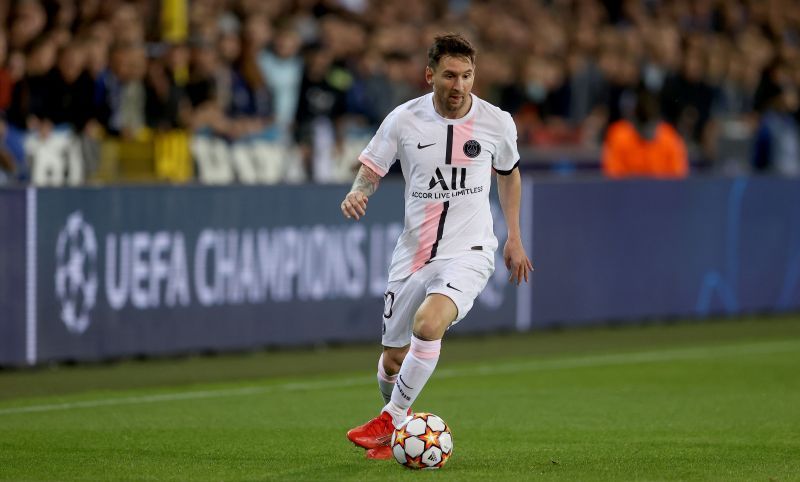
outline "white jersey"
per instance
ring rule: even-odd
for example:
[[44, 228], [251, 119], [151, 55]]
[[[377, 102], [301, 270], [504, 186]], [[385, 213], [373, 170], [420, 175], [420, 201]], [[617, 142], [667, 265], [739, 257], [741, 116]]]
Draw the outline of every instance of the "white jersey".
[[403, 279], [433, 260], [452, 258], [466, 252], [481, 251], [493, 260], [498, 243], [494, 235], [489, 199], [492, 167], [500, 174], [510, 174], [519, 162], [516, 127], [508, 113], [473, 95], [470, 111], [460, 119], [447, 119], [436, 113], [431, 93], [400, 105], [388, 115], [375, 135], [359, 157], [360, 161], [383, 177], [395, 161], [400, 161], [405, 181], [405, 218], [404, 229], [395, 248], [389, 272], [389, 281]]

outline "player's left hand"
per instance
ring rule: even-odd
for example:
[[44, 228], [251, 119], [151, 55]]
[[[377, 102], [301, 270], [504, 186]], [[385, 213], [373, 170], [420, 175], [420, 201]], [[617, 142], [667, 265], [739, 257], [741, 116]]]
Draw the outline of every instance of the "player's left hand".
[[350, 191], [346, 196], [340, 206], [340, 208], [343, 214], [347, 219], [354, 218], [358, 220], [366, 214], [368, 198], [363, 192], [357, 191]]
[[522, 281], [528, 282], [528, 273], [533, 271], [533, 266], [527, 255], [520, 239], [516, 238], [509, 238], [506, 242], [503, 252], [504, 262], [510, 273], [509, 282], [519, 285]]

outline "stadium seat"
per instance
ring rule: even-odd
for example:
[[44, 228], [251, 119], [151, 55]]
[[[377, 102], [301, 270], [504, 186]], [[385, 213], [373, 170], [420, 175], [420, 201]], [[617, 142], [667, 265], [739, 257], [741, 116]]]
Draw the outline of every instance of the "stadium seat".
[[191, 151], [197, 167], [198, 180], [204, 184], [231, 184], [234, 180], [234, 172], [231, 164], [228, 160], [229, 155], [228, 148], [225, 141], [221, 139], [205, 135], [197, 135], [192, 136], [191, 145]]
[[80, 143], [79, 139], [68, 129], [56, 129], [44, 138], [37, 132], [30, 132], [25, 136], [24, 145], [28, 163], [31, 167], [31, 180], [36, 185], [45, 186], [80, 185], [84, 179], [84, 169]]

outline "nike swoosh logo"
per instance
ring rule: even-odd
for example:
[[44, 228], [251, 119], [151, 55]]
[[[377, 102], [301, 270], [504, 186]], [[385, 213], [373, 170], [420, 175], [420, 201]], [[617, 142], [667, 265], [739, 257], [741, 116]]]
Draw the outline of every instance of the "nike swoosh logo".
[[423, 149], [431, 146], [437, 144], [435, 143], [428, 144], [426, 145], [422, 145], [418, 142], [417, 148], [419, 149]]
[[404, 380], [403, 380], [401, 376], [398, 376], [400, 382], [401, 382], [409, 389], [413, 390], [413, 388], [406, 384]]
[[463, 291], [453, 286], [448, 282], [446, 285], [447, 287], [460, 292], [464, 292]]

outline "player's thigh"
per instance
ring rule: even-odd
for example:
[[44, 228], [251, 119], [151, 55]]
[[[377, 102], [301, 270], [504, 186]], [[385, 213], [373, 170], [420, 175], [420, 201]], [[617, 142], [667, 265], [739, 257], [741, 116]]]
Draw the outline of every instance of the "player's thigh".
[[416, 312], [426, 297], [426, 284], [424, 279], [416, 273], [402, 280], [390, 282], [384, 295], [385, 300], [383, 318], [383, 324], [382, 343], [384, 347], [396, 348], [405, 347], [410, 343], [413, 319]]
[[448, 297], [458, 310], [451, 324], [457, 323], [464, 318], [471, 309], [477, 296], [482, 292], [494, 271], [494, 261], [487, 256], [477, 253], [468, 253], [458, 257], [447, 260], [443, 260], [444, 264], [431, 279], [426, 289], [426, 295], [437, 293]]

